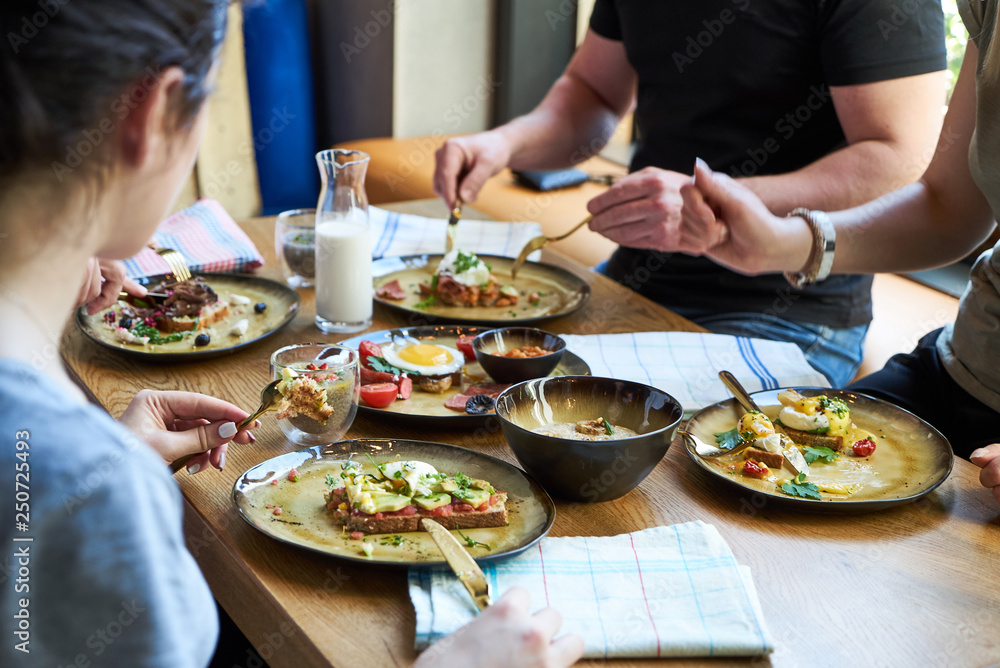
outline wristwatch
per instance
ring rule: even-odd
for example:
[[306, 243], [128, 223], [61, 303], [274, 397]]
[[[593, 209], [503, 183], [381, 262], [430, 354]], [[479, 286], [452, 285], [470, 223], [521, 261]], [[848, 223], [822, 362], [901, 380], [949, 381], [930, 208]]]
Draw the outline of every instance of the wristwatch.
[[813, 238], [813, 247], [805, 272], [785, 272], [784, 276], [791, 285], [798, 289], [803, 289], [827, 278], [831, 273], [834, 257], [836, 242], [836, 231], [827, 214], [821, 211], [814, 211], [803, 208], [796, 208], [787, 217], [801, 217], [806, 220], [810, 227]]

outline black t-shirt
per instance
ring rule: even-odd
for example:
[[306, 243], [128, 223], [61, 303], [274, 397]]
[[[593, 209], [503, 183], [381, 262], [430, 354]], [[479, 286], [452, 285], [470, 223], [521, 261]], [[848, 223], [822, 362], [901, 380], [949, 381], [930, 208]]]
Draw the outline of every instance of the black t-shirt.
[[[654, 0], [597, 0], [589, 26], [602, 37], [622, 41], [629, 61], [638, 74], [638, 96], [635, 117], [639, 137], [630, 170], [652, 166], [690, 174], [696, 157], [704, 158], [712, 168], [737, 177], [784, 173], [797, 170], [846, 145], [828, 87], [862, 84], [942, 70], [946, 64], [943, 12], [939, 0], [700, 0], [693, 2]], [[613, 254], [608, 270], [615, 279], [666, 305], [715, 312], [767, 312], [791, 319], [847, 328], [871, 321], [870, 275], [835, 276], [802, 291], [791, 289], [780, 274], [749, 278], [724, 269], [707, 259], [621, 247]]]

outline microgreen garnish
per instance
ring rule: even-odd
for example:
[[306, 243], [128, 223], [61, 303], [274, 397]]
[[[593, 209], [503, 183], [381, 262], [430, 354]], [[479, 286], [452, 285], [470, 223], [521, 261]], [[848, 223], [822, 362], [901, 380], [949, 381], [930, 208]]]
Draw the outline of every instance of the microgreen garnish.
[[464, 539], [469, 547], [483, 547], [491, 551], [492, 549], [490, 545], [476, 541], [462, 533], [461, 530], [457, 530], [457, 532], [462, 539]]
[[176, 332], [163, 336], [157, 328], [142, 323], [134, 327], [130, 332], [137, 337], [149, 337], [149, 343], [159, 345], [179, 341], [189, 334], [189, 332]]
[[404, 541], [403, 536], [399, 535], [393, 535], [395, 536], [387, 537], [389, 536], [384, 537], [380, 543], [380, 545], [387, 546], [401, 546]]
[[434, 305], [437, 301], [436, 296], [432, 294], [425, 299], [414, 304], [414, 307], [420, 309], [426, 309]]

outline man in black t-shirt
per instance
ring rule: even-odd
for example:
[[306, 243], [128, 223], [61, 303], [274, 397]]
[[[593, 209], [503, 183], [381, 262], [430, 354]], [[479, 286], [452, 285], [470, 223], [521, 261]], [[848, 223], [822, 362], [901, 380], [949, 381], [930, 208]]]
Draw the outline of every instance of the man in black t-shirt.
[[759, 195], [773, 212], [787, 213], [798, 207], [830, 211], [861, 204], [916, 179], [930, 160], [942, 120], [945, 56], [943, 14], [939, 0], [702, 0], [696, 3], [655, 0], [597, 0], [587, 35], [564, 73], [535, 111], [488, 132], [450, 140], [439, 150], [434, 190], [451, 206], [457, 196], [472, 202], [485, 180], [507, 166], [516, 169], [552, 169], [582, 161], [603, 146], [623, 116], [633, 109], [639, 136], [629, 175], [587, 205], [594, 217], [591, 228], [621, 245], [599, 270], [715, 332], [792, 341], [802, 347], [811, 363], [837, 386], [851, 380], [860, 362], [862, 342], [871, 318], [870, 276], [836, 276], [800, 290], [791, 287], [781, 275], [742, 276], [703, 258], [675, 252], [685, 247], [679, 187], [689, 180], [696, 157], [735, 177]]

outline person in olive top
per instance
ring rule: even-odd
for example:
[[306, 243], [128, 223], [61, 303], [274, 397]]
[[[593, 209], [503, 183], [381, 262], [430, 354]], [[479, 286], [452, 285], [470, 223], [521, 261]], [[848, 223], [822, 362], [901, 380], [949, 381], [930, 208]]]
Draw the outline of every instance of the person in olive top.
[[629, 176], [589, 203], [593, 229], [621, 245], [600, 271], [715, 332], [791, 341], [801, 346], [810, 362], [834, 383], [846, 383], [856, 372], [871, 315], [870, 276], [841, 275], [798, 290], [778, 274], [743, 277], [709, 260], [684, 254], [679, 237], [680, 187], [689, 180], [696, 156], [741, 181], [779, 214], [789, 213], [796, 206], [835, 210], [863, 203], [917, 178], [930, 159], [941, 121], [945, 61], [943, 15], [939, 0], [927, 0], [901, 8], [896, 0], [705, 0], [697, 2], [663, 2], [659, 0], [597, 0], [587, 35], [562, 76], [534, 111], [491, 131], [448, 141], [438, 153], [435, 190], [450, 206], [458, 196], [472, 202], [485, 180], [507, 165], [516, 169], [557, 169], [585, 159], [604, 144], [619, 121], [634, 105], [638, 136]]
[[[996, 38], [1000, 22], [997, 0], [959, 0], [958, 7], [971, 36], [934, 158], [920, 180], [864, 206], [829, 214], [835, 239], [829, 272], [843, 274], [880, 271], [905, 272], [944, 264], [966, 256], [989, 236], [1000, 213], [1000, 43]], [[850, 389], [886, 399], [926, 419], [949, 439], [955, 452], [984, 468], [980, 478], [1000, 501], [1000, 243], [977, 258], [955, 322], [927, 334], [910, 354], [895, 355], [882, 370], [850, 385]], [[683, 224], [691, 238], [710, 240], [688, 248], [734, 270], [750, 275], [778, 271], [815, 273], [822, 260], [815, 249], [816, 238], [828, 233], [807, 221], [816, 214], [789, 218], [775, 216], [753, 192], [702, 164], [695, 171], [695, 182], [683, 186]]]
[[[226, 442], [251, 443], [251, 433], [236, 426], [248, 413], [222, 400], [187, 392], [138, 392], [117, 422], [89, 401], [69, 377], [57, 354], [61, 332], [78, 301], [88, 301], [92, 309], [115, 297], [125, 277], [111, 261], [129, 257], [142, 248], [190, 174], [206, 122], [205, 99], [212, 88], [230, 0], [80, 0], [40, 3], [36, 0], [5, 0], [0, 6], [0, 242], [0, 499], [0, 541], [5, 547], [0, 584], [0, 666], [62, 666], [191, 668], [210, 664], [220, 627], [212, 595], [184, 541], [182, 499], [166, 464], [188, 453], [199, 453], [181, 475], [224, 468]], [[568, 666], [582, 655], [583, 639], [569, 634], [553, 640], [561, 625], [559, 613], [549, 608], [529, 616], [529, 594], [515, 587], [469, 625], [430, 648], [419, 660], [419, 666]]]

